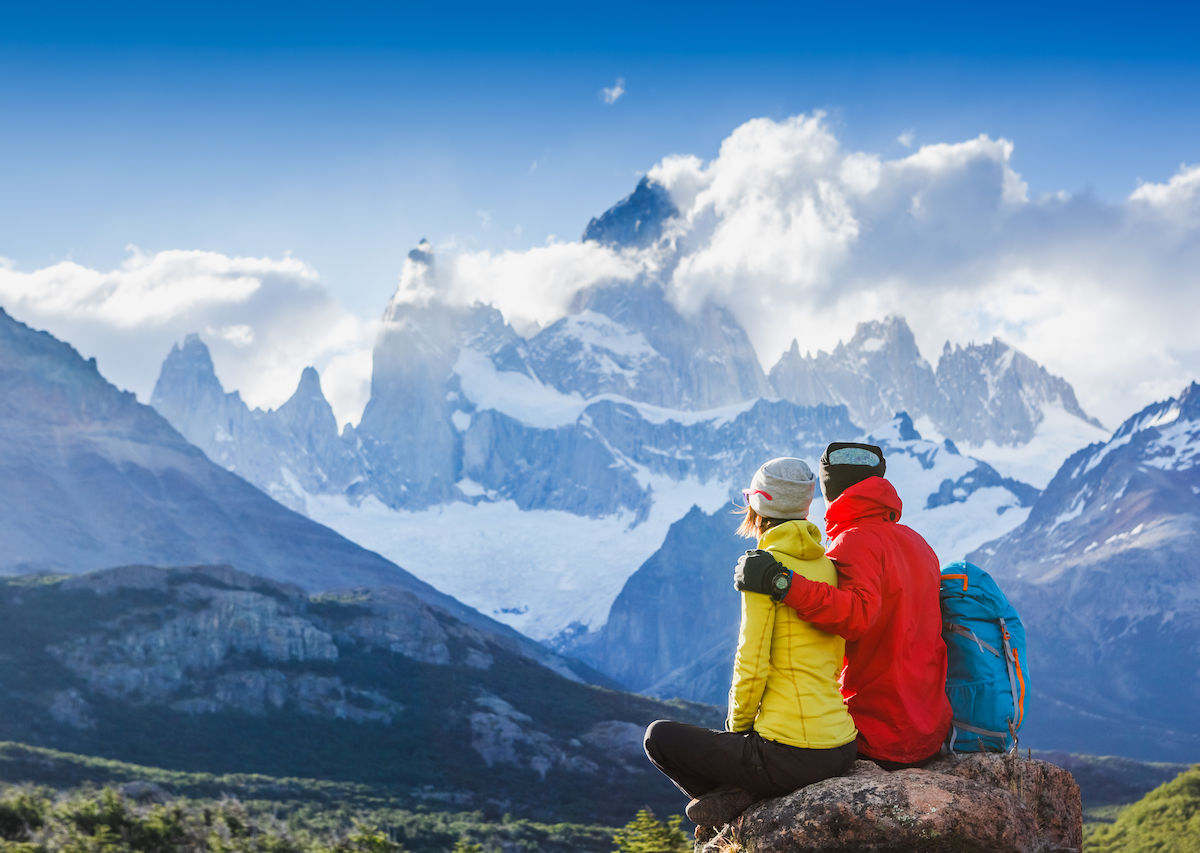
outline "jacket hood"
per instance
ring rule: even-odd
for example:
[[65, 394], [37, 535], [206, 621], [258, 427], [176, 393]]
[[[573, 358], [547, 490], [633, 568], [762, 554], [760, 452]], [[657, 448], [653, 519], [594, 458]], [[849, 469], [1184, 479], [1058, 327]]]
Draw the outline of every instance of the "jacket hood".
[[819, 528], [807, 519], [796, 519], [777, 525], [768, 530], [759, 540], [758, 547], [763, 550], [780, 552], [804, 560], [815, 560], [824, 555], [825, 549], [820, 540], [821, 536]]
[[899, 521], [902, 511], [902, 501], [891, 483], [885, 478], [876, 476], [867, 478], [847, 488], [838, 498], [828, 505], [825, 516], [827, 532], [832, 536], [838, 526], [866, 519], [879, 519], [892, 522]]

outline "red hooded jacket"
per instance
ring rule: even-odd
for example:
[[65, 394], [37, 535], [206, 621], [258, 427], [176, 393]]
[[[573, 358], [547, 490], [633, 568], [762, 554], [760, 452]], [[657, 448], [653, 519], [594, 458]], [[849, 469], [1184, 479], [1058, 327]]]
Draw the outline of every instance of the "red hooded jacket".
[[938, 558], [922, 536], [898, 522], [903, 504], [892, 485], [883, 477], [870, 477], [848, 488], [827, 507], [826, 533], [831, 542], [826, 554], [836, 563], [840, 584], [836, 588], [795, 575], [785, 601], [810, 623], [847, 639], [843, 693], [858, 731], [858, 750], [865, 757], [904, 763], [915, 762], [933, 755], [947, 736], [952, 713], [945, 691], [947, 658], [942, 636], [939, 597], [940, 571]]

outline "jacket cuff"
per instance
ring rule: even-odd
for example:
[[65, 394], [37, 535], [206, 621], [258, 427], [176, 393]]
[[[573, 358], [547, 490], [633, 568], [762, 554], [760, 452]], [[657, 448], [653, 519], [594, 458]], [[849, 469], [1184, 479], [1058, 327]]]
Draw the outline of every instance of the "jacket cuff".
[[815, 595], [818, 591], [818, 587], [822, 585], [797, 573], [793, 572], [789, 588], [782, 602], [801, 613], [814, 603]]

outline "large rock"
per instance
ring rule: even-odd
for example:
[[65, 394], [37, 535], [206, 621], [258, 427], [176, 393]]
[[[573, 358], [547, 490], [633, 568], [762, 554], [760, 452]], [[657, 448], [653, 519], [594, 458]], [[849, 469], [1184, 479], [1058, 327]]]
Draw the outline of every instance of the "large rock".
[[922, 769], [887, 772], [868, 761], [858, 761], [850, 773], [754, 805], [712, 839], [695, 845], [698, 852], [707, 853], [737, 849], [745, 853], [807, 851], [905, 851], [969, 853], [1033, 853], [1082, 849], [1082, 813], [1079, 789], [1069, 771], [1042, 761], [1006, 755], [986, 754], [944, 758]]

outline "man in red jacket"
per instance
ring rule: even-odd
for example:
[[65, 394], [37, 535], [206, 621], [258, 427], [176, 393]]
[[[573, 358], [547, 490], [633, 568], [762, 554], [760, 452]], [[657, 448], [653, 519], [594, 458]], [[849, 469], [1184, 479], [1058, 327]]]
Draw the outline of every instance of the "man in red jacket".
[[794, 576], [765, 551], [749, 551], [739, 560], [734, 583], [739, 590], [768, 594], [794, 608], [804, 620], [847, 639], [843, 692], [858, 732], [858, 755], [889, 769], [919, 766], [936, 756], [950, 729], [951, 709], [945, 692], [946, 650], [942, 637], [939, 598], [940, 571], [938, 558], [922, 536], [899, 522], [903, 504], [890, 482], [883, 477], [886, 467], [881, 448], [867, 444], [836, 442], [829, 445], [820, 461], [821, 489], [826, 501], [826, 535], [831, 543], [826, 552], [838, 568], [838, 587]]

